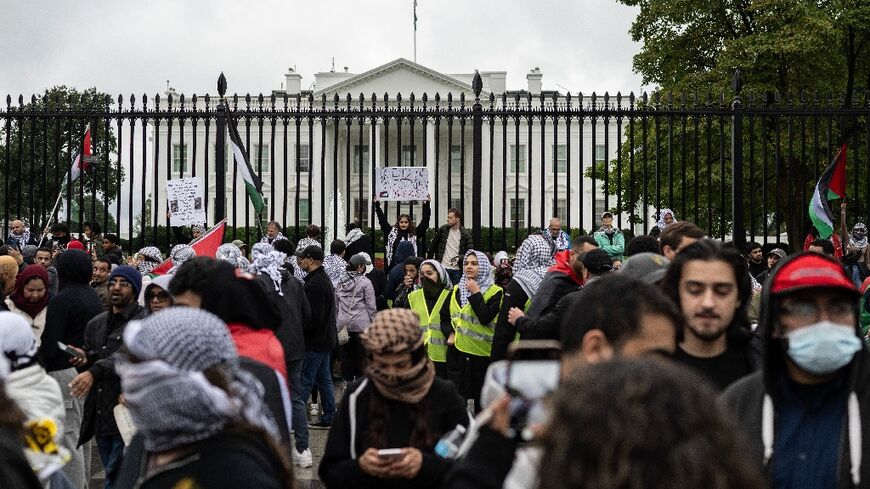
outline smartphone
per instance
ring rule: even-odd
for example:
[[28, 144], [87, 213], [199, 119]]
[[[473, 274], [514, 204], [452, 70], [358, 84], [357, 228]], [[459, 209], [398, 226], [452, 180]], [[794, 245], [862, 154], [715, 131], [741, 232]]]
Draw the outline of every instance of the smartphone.
[[509, 363], [506, 389], [511, 397], [511, 427], [516, 437], [523, 441], [530, 441], [531, 433], [526, 430], [529, 424], [543, 424], [548, 419], [544, 403], [547, 397], [558, 388], [561, 371], [560, 360], [560, 346], [558, 342], [539, 340], [518, 341], [508, 351]]
[[60, 350], [71, 356], [76, 358], [80, 358], [81, 357], [80, 353], [74, 350], [67, 345], [60, 341], [57, 341], [57, 345]]
[[404, 453], [402, 449], [398, 448], [391, 448], [389, 449], [380, 449], [377, 451], [379, 458], [387, 460], [392, 460], [390, 461], [401, 459]]

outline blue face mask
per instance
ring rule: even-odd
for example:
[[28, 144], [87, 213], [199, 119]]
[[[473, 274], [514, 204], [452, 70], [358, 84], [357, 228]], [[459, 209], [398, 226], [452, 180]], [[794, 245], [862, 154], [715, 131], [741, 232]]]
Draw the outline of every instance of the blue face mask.
[[821, 321], [794, 331], [787, 335], [788, 343], [787, 354], [798, 367], [811, 374], [818, 375], [826, 375], [834, 372], [851, 362], [855, 354], [862, 349], [863, 345], [861, 339], [857, 337], [853, 327], [839, 324], [828, 321]]

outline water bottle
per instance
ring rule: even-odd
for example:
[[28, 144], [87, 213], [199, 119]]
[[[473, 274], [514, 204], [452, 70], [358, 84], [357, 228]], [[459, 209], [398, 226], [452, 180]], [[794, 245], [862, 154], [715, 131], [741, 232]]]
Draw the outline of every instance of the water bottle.
[[466, 427], [462, 425], [457, 425], [456, 427], [441, 438], [436, 445], [434, 449], [435, 453], [442, 458], [449, 459], [454, 459], [458, 453], [466, 434]]

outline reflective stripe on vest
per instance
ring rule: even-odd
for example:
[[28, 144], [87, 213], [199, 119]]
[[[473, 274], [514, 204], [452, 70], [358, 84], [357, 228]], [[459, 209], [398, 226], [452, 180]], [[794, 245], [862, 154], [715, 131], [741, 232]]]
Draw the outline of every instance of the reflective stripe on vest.
[[[456, 332], [455, 345], [457, 349], [467, 354], [484, 357], [490, 357], [495, 326], [498, 317], [493, 318], [491, 322], [485, 325], [480, 324], [469, 302], [465, 306], [460, 308], [457, 298], [458, 285], [451, 295], [450, 309], [452, 326]], [[488, 302], [493, 297], [502, 291], [501, 287], [492, 284], [483, 295], [484, 302]]]
[[420, 318], [420, 327], [424, 330], [424, 342], [426, 343], [428, 355], [432, 361], [439, 362], [446, 362], [446, 357], [447, 349], [446, 340], [440, 329], [440, 313], [444, 303], [451, 291], [446, 289], [442, 291], [434, 307], [433, 311], [428, 312], [425, 297], [422, 289], [418, 289], [407, 296], [412, 310], [417, 313]]

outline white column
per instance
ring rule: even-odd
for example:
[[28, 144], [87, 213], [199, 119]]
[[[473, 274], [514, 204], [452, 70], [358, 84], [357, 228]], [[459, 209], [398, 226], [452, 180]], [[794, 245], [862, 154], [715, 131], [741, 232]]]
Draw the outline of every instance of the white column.
[[[381, 153], [381, 137], [382, 121], [378, 119], [374, 119], [372, 124], [375, 124], [375, 129], [374, 140], [371, 146], [373, 149], [375, 157], [375, 168], [380, 168], [382, 165], [383, 157]], [[376, 227], [375, 218], [373, 210], [373, 202], [369, 201], [368, 218], [369, 225], [374, 228]], [[375, 189], [372, 187], [369, 199], [373, 199], [375, 194]], [[372, 236], [372, 240], [374, 240], [374, 236]], [[373, 178], [375, 175], [371, 175]]]
[[434, 186], [435, 170], [437, 163], [435, 159], [435, 126], [433, 121], [428, 121], [426, 128], [426, 143], [427, 141], [426, 150], [425, 161], [429, 177], [429, 193], [433, 195], [433, 199], [438, 197], [434, 193]]

